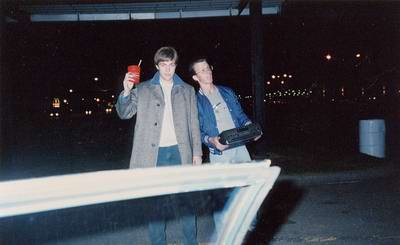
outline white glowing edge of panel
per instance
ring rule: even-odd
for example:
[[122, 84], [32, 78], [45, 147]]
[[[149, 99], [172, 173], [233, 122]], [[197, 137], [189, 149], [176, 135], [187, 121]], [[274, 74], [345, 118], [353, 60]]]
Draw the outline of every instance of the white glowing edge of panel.
[[280, 172], [280, 168], [275, 166], [270, 167], [271, 161], [266, 160], [259, 162], [236, 164], [207, 164], [199, 166], [184, 166], [121, 170], [115, 170], [66, 175], [11, 181], [0, 182], [0, 218], [18, 215], [108, 202], [148, 197], [168, 194], [236, 187], [240, 187], [224, 218], [227, 222], [218, 239], [218, 244], [241, 244], [251, 222], [268, 193], [271, 189]]

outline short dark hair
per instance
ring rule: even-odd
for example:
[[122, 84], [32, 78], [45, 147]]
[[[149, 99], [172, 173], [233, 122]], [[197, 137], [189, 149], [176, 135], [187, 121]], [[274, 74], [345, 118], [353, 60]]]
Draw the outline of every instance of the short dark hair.
[[154, 56], [154, 64], [157, 65], [161, 62], [164, 61], [172, 60], [173, 61], [176, 63], [178, 62], [178, 55], [176, 50], [175, 49], [175, 48], [168, 46], [164, 47], [162, 47], [157, 50]]
[[194, 59], [189, 63], [188, 71], [190, 76], [191, 77], [197, 73], [194, 71], [194, 67], [197, 63], [206, 62], [208, 63], [208, 61], [206, 57], [198, 57]]

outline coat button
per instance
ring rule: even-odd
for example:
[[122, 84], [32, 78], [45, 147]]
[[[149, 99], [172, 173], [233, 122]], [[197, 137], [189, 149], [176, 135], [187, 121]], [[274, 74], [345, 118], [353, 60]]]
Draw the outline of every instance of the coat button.
[[151, 144], [152, 147], [156, 147], [155, 146], [154, 142], [153, 144]]
[[159, 103], [156, 104], [159, 108], [160, 104]]
[[155, 121], [154, 126], [157, 126], [157, 122], [156, 123]]

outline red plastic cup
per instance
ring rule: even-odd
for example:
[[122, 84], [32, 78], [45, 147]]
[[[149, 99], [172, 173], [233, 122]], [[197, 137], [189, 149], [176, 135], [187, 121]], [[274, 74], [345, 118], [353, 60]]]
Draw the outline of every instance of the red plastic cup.
[[127, 69], [129, 71], [127, 72], [134, 73], [135, 75], [135, 77], [131, 80], [129, 80], [135, 84], [138, 84], [140, 81], [140, 73], [141, 69], [140, 66], [136, 65], [129, 65]]

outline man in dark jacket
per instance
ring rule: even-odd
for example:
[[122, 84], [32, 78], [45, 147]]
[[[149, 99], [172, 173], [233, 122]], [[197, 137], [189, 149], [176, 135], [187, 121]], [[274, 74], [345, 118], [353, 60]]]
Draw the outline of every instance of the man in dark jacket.
[[[233, 90], [227, 87], [213, 84], [213, 79], [212, 68], [208, 63], [206, 58], [199, 58], [190, 63], [189, 68], [189, 72], [193, 79], [199, 84], [200, 88], [197, 94], [197, 99], [201, 137], [202, 142], [210, 149], [210, 163], [238, 163], [251, 161], [250, 155], [245, 145], [233, 148], [228, 148], [228, 146], [220, 144], [218, 135], [222, 132], [234, 128], [239, 128], [252, 122], [244, 112]], [[214, 212], [214, 219], [216, 230], [213, 236], [218, 236], [223, 225], [223, 217], [225, 209]], [[231, 200], [229, 197], [225, 206], [226, 208]], [[228, 195], [232, 197], [235, 193], [235, 191]], [[253, 227], [256, 221], [254, 219]]]
[[190, 64], [189, 69], [193, 80], [199, 83], [200, 88], [197, 94], [197, 102], [199, 114], [199, 118], [201, 137], [202, 142], [207, 145], [210, 151], [210, 163], [232, 163], [247, 162], [251, 160], [249, 153], [245, 145], [227, 150], [228, 145], [223, 145], [219, 142], [218, 135], [222, 132], [226, 130], [243, 126], [252, 122], [244, 112], [233, 90], [227, 87], [213, 84], [213, 80], [212, 69], [205, 58], [195, 60]]

